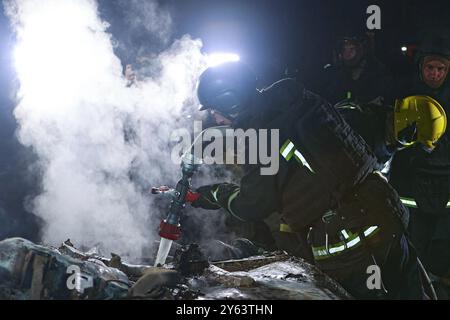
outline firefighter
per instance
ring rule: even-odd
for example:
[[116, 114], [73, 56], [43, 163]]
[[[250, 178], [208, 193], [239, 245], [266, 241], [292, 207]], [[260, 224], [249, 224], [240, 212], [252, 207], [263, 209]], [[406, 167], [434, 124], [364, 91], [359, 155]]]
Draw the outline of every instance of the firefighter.
[[[405, 223], [408, 213], [402, 204], [396, 192], [376, 170], [377, 164], [376, 158], [362, 138], [352, 130], [335, 109], [322, 98], [308, 91], [299, 83], [291, 79], [280, 80], [262, 91], [256, 90], [256, 79], [244, 64], [235, 62], [208, 69], [199, 77], [198, 96], [203, 110], [210, 110], [224, 118], [235, 128], [245, 129], [278, 129], [280, 138], [279, 169], [275, 175], [263, 175], [260, 171], [262, 165], [247, 165], [246, 172], [239, 185], [221, 183], [201, 187], [197, 190], [202, 196], [191, 205], [213, 210], [224, 208], [232, 215], [243, 221], [259, 221], [275, 212], [279, 213], [284, 223], [283, 228], [297, 232], [308, 238], [316, 265], [332, 277], [357, 298], [381, 298], [390, 299], [403, 298], [420, 299], [424, 297], [416, 253], [405, 235]], [[374, 285], [368, 285], [368, 271], [373, 269], [381, 271], [375, 275]]]
[[374, 35], [370, 33], [363, 33], [356, 35], [348, 35], [340, 38], [335, 46], [333, 57], [333, 63], [325, 66], [320, 78], [320, 82], [315, 86], [315, 90], [329, 102], [335, 104], [345, 99], [349, 99], [360, 104], [365, 104], [379, 97], [381, 97], [390, 103], [392, 99], [393, 78], [390, 72], [375, 56], [373, 52]]
[[[446, 112], [440, 103], [431, 97], [422, 95], [415, 95], [396, 100], [393, 106], [388, 105], [377, 99], [367, 104], [357, 104], [350, 100], [345, 100], [335, 105], [335, 107], [343, 117], [348, 124], [360, 135], [369, 146], [376, 156], [378, 161], [378, 169], [388, 175], [392, 157], [396, 152], [412, 146], [419, 142], [416, 147], [421, 148], [427, 152], [433, 152], [437, 142], [442, 136], [446, 130], [447, 120]], [[417, 132], [421, 132], [420, 137]]]
[[[402, 151], [395, 156], [392, 166], [391, 182], [399, 193], [403, 202], [409, 209], [411, 217], [409, 227], [410, 236], [427, 270], [442, 280], [450, 277], [450, 135], [448, 130], [437, 144], [435, 150], [431, 153], [427, 152], [421, 148], [415, 147]], [[450, 33], [441, 31], [435, 34], [428, 35], [422, 43], [418, 53], [416, 77], [410, 93], [417, 94], [426, 94], [437, 100], [444, 108], [446, 112], [450, 111], [450, 78], [448, 74], [450, 65]]]

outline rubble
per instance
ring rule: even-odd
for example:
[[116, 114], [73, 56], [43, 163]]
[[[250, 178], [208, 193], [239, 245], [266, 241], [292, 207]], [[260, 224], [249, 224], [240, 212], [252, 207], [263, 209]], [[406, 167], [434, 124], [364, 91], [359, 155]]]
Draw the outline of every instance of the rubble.
[[175, 289], [180, 282], [182, 281], [179, 273], [174, 270], [170, 270], [162, 268], [149, 268], [145, 273], [134, 285], [130, 290], [129, 295], [130, 298], [136, 298], [159, 299], [165, 296], [170, 296], [170, 289]]
[[[207, 293], [201, 298], [208, 299], [254, 299], [263, 300], [267, 299], [288, 300], [311, 300], [315, 299], [322, 300], [351, 299], [351, 296], [337, 283], [313, 266], [298, 258], [290, 257], [285, 254], [278, 254], [278, 255], [266, 257], [253, 257], [246, 259], [222, 262], [210, 267], [207, 272], [207, 278], [212, 279], [221, 285], [210, 283], [209, 287], [203, 290]], [[229, 270], [236, 270], [234, 271], [227, 271], [216, 266], [221, 265]]]
[[313, 266], [298, 258], [291, 257], [281, 251], [247, 258], [208, 263], [204, 254], [197, 245], [192, 245], [179, 251], [172, 263], [160, 268], [144, 265], [133, 265], [122, 262], [120, 255], [112, 254], [110, 259], [100, 256], [94, 251], [87, 253], [77, 250], [71, 242], [67, 241], [58, 248], [39, 245], [20, 238], [14, 238], [0, 241], [0, 299], [165, 299], [169, 300], [216, 299], [294, 299], [298, 300], [311, 299], [352, 299], [344, 289]]
[[192, 244], [187, 247], [183, 247], [178, 250], [177, 251], [174, 258], [174, 265], [176, 269], [180, 271], [183, 276], [195, 276], [203, 274], [204, 271], [209, 265], [208, 261], [204, 253], [202, 252], [197, 244]]
[[0, 241], [0, 299], [30, 299], [34, 300], [43, 299], [118, 299], [126, 297], [129, 289], [132, 285], [127, 276], [120, 270], [108, 267], [103, 261], [90, 257], [81, 257], [76, 258], [66, 254], [62, 254], [58, 249], [39, 245], [20, 238], [13, 238]]

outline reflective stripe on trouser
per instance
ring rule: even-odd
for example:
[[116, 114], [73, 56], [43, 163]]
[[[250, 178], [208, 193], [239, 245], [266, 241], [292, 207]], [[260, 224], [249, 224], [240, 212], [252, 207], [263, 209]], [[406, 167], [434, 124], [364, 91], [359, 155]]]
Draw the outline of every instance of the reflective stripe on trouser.
[[[413, 198], [401, 197], [400, 198], [401, 202], [407, 207], [416, 208], [418, 208], [418, 206], [416, 202]], [[450, 200], [449, 200], [446, 205], [446, 208], [450, 208]]]
[[328, 258], [342, 253], [359, 246], [364, 239], [369, 237], [375, 234], [379, 230], [379, 226], [372, 226], [367, 228], [363, 232], [363, 236], [360, 234], [354, 234], [347, 230], [341, 230], [341, 234], [344, 239], [343, 241], [328, 246], [312, 247], [312, 249], [315, 260], [320, 260]]

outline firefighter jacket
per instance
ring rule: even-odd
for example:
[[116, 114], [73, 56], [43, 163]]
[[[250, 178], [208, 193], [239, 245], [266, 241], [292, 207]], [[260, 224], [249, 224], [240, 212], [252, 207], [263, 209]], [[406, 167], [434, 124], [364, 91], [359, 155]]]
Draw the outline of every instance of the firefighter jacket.
[[274, 175], [262, 175], [260, 169], [261, 165], [248, 165], [245, 176], [241, 180], [240, 186], [228, 183], [211, 186], [210, 201], [224, 208], [237, 218], [246, 221], [254, 221], [263, 219], [275, 211], [280, 213], [283, 219], [292, 230], [309, 230], [315, 260], [322, 260], [343, 253], [360, 245], [364, 237], [370, 237], [381, 229], [391, 233], [401, 229], [399, 217], [405, 214], [396, 194], [383, 178], [373, 174], [377, 167], [377, 159], [365, 142], [343, 119], [336, 109], [320, 97], [306, 90], [294, 80], [284, 79], [274, 84], [261, 92], [251, 109], [234, 123], [236, 127], [244, 129], [252, 128], [257, 129], [279, 130], [279, 171]]

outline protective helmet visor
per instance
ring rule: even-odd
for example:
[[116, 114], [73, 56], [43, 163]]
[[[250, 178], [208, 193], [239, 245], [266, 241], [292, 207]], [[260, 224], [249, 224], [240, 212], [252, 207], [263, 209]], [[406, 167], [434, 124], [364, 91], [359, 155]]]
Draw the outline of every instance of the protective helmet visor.
[[205, 99], [204, 103], [200, 107], [200, 111], [211, 109], [216, 110], [226, 115], [231, 115], [238, 112], [240, 102], [238, 97], [236, 93], [231, 91], [226, 91], [208, 99]]

